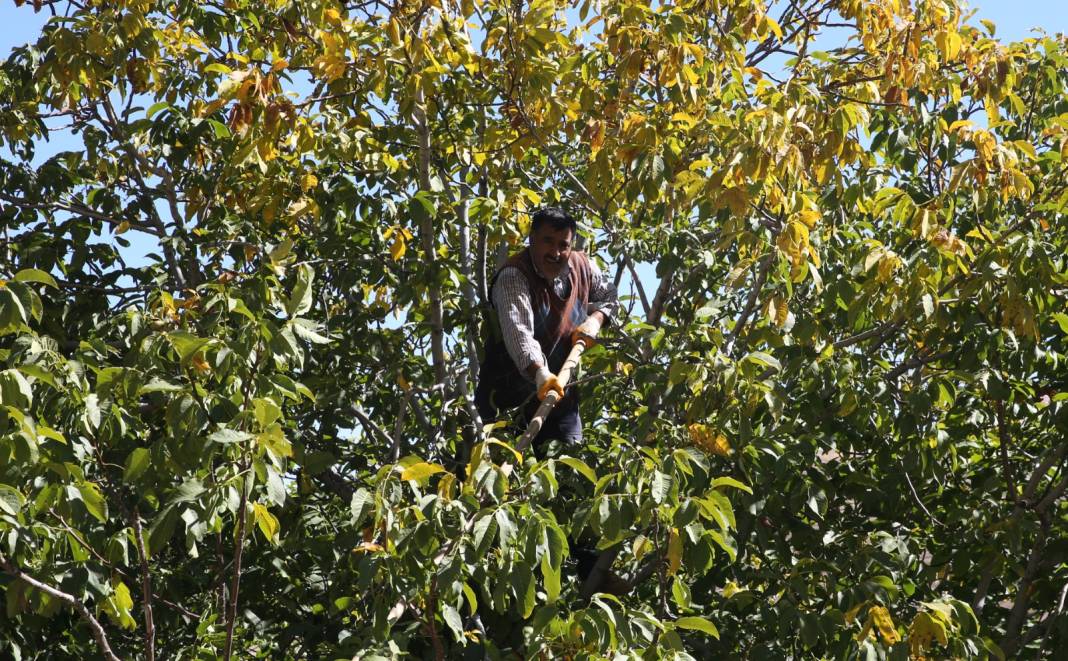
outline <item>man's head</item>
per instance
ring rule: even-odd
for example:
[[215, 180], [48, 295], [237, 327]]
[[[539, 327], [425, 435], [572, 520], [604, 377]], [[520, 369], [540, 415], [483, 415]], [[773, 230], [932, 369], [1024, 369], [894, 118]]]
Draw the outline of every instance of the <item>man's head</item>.
[[557, 207], [548, 207], [537, 210], [532, 216], [529, 240], [531, 256], [536, 267], [549, 279], [555, 278], [567, 263], [577, 231], [577, 222], [570, 214]]

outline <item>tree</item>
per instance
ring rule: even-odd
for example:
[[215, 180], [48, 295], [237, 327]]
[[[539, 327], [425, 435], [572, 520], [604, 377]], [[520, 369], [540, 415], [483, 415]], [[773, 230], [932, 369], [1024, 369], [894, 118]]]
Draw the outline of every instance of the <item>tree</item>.
[[[917, 658], [1042, 655], [1068, 638], [1065, 604], [1065, 278], [1068, 129], [1064, 38], [1044, 37], [1003, 45], [951, 0], [708, 0], [671, 6], [616, 0], [570, 7], [549, 2], [370, 3], [133, 1], [33, 3], [54, 16], [34, 43], [14, 51], [0, 69], [0, 217], [5, 235], [0, 291], [0, 564], [7, 611], [2, 637], [13, 654], [130, 657], [584, 656]], [[532, 206], [560, 203], [582, 212], [591, 254], [637, 292], [603, 345], [585, 354], [586, 443], [542, 459], [518, 454], [502, 427], [483, 427], [470, 400], [488, 278], [501, 254], [521, 244]], [[569, 539], [599, 539], [600, 563], [631, 579], [631, 594], [616, 598], [574, 578]], [[37, 158], [44, 141], [68, 130], [79, 147]]]

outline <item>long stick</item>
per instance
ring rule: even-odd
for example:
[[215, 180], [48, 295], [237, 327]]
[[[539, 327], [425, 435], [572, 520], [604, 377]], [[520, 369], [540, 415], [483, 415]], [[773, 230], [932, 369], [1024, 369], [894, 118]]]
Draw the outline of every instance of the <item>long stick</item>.
[[[516, 447], [519, 452], [524, 452], [529, 445], [541, 430], [545, 419], [558, 402], [560, 398], [556, 391], [550, 391], [540, 405]], [[570, 380], [572, 372], [578, 365], [582, 354], [586, 348], [586, 341], [580, 338], [573, 347], [557, 375], [561, 387], [565, 388]]]

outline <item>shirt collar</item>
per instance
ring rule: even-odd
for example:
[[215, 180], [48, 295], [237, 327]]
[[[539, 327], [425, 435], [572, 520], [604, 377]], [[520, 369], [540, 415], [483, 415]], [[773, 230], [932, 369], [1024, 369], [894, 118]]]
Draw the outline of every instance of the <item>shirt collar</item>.
[[537, 275], [547, 281], [554, 283], [567, 279], [569, 275], [570, 265], [570, 260], [564, 262], [563, 266], [555, 279], [551, 280], [544, 274], [532, 258], [531, 262]]

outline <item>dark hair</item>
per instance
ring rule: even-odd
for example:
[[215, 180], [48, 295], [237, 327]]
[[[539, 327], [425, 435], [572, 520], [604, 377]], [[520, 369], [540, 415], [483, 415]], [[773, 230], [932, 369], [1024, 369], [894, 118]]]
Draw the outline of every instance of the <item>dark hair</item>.
[[544, 207], [532, 213], [532, 219], [530, 229], [530, 234], [533, 235], [543, 225], [548, 224], [556, 231], [561, 231], [565, 229], [570, 229], [573, 234], [577, 234], [577, 220], [569, 213], [559, 207]]

